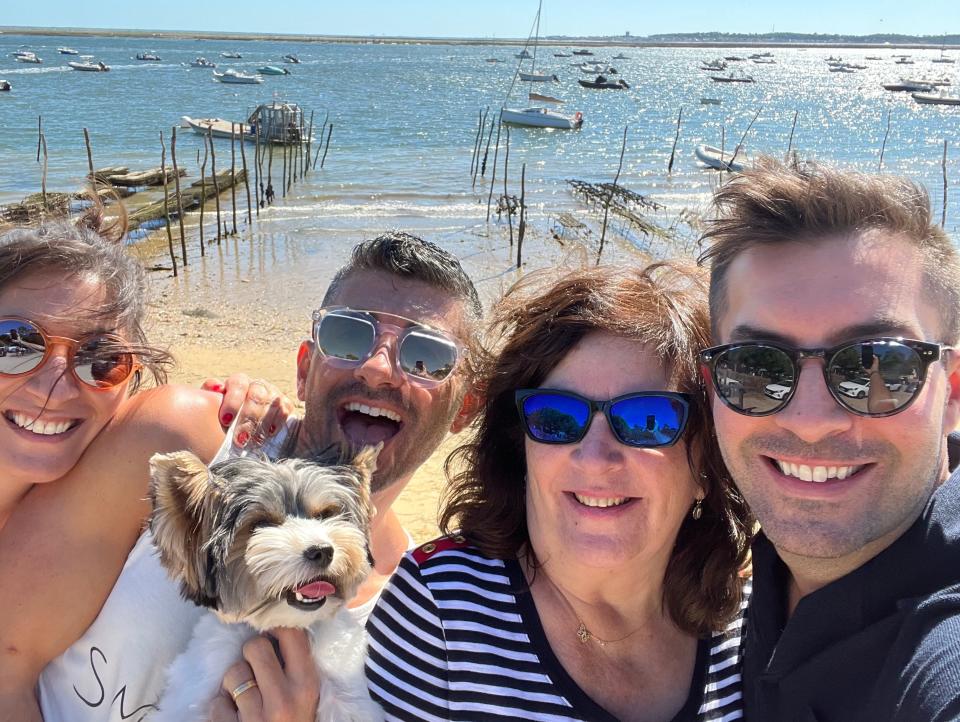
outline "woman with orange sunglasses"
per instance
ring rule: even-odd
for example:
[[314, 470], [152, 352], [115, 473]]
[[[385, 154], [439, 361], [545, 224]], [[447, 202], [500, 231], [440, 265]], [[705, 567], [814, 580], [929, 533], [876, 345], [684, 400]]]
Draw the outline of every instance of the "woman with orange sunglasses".
[[[77, 225], [62, 222], [35, 229], [18, 229], [0, 237], [0, 718], [22, 720], [110, 719], [143, 716], [155, 698], [163, 668], [186, 642], [169, 634], [163, 647], [137, 651], [135, 632], [154, 612], [181, 616], [184, 636], [190, 633], [195, 612], [163, 578], [144, 525], [147, 514], [148, 459], [153, 453], [188, 448], [209, 460], [224, 439], [221, 424], [238, 411], [235, 401], [221, 408], [224, 396], [189, 388], [164, 385], [170, 355], [148, 343], [142, 328], [147, 303], [144, 270], [122, 247], [126, 218], [105, 227], [102, 205], [96, 202]], [[57, 570], [66, 564], [84, 570], [84, 585], [61, 583]], [[148, 378], [156, 388], [134, 393]]]

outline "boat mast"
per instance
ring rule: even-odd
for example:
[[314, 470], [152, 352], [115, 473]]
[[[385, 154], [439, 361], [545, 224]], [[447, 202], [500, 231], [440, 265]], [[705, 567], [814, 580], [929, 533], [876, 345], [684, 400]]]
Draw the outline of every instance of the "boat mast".
[[538, 10], [535, 21], [533, 56], [531, 70], [531, 74], [536, 73], [536, 60], [538, 45], [540, 20], [541, 18], [542, 4], [542, 0], [539, 1]]

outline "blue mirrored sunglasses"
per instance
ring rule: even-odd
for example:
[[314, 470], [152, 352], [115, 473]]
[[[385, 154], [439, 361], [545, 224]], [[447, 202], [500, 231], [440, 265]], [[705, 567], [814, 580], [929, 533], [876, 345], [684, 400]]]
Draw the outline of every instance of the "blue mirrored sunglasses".
[[572, 392], [552, 389], [522, 389], [515, 392], [515, 399], [525, 433], [533, 441], [549, 444], [570, 444], [579, 442], [585, 437], [594, 415], [599, 412], [604, 415], [615, 438], [627, 446], [643, 448], [665, 447], [675, 444], [683, 434], [689, 415], [691, 398], [688, 394], [666, 391], [637, 392], [602, 401], [592, 400]]

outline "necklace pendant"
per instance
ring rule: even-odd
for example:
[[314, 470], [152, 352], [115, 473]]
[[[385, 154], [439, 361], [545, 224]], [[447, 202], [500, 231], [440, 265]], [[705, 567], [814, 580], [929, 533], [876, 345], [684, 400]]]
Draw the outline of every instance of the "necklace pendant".
[[588, 630], [581, 621], [576, 631], [576, 634], [582, 644], [587, 644], [590, 640], [592, 636], [591, 632]]

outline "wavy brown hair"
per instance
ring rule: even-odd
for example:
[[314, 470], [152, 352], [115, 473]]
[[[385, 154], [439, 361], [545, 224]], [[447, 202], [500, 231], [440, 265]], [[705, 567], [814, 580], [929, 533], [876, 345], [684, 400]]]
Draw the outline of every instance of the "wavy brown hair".
[[559, 278], [553, 272], [532, 274], [509, 290], [492, 314], [491, 331], [500, 348], [485, 360], [478, 383], [485, 397], [471, 441], [455, 450], [445, 465], [450, 482], [442, 501], [440, 523], [446, 534], [457, 529], [485, 554], [495, 559], [525, 556], [535, 569], [538, 563], [529, 544], [525, 500], [525, 440], [514, 399], [515, 389], [539, 387], [547, 376], [586, 335], [600, 330], [648, 345], [664, 363], [676, 388], [693, 396], [686, 434], [688, 464], [706, 493], [699, 521], [687, 516], [681, 525], [663, 581], [664, 603], [676, 625], [691, 634], [702, 635], [722, 629], [740, 607], [742, 583], [739, 573], [746, 563], [753, 525], [751, 514], [725, 468], [715, 438], [707, 391], [696, 362], [697, 353], [710, 342], [704, 275], [695, 266], [665, 261], [638, 270], [601, 267], [573, 271]]
[[[0, 290], [30, 275], [49, 272], [62, 274], [65, 283], [78, 276], [92, 278], [106, 288], [107, 302], [95, 309], [84, 309], [87, 315], [107, 321], [125, 338], [131, 351], [150, 374], [155, 384], [165, 383], [172, 358], [169, 353], [149, 344], [142, 326], [146, 310], [146, 278], [142, 265], [123, 249], [127, 226], [127, 215], [122, 204], [117, 201], [115, 217], [108, 220], [102, 200], [92, 189], [87, 195], [88, 207], [73, 224], [65, 219], [47, 222], [36, 227], [19, 227], [0, 235]], [[139, 372], [130, 383], [130, 391], [135, 391], [142, 380]]]

